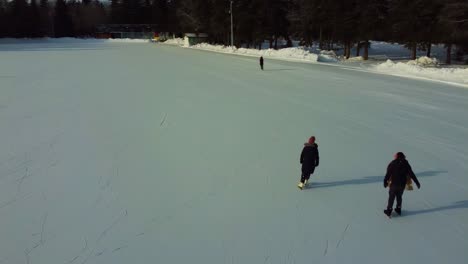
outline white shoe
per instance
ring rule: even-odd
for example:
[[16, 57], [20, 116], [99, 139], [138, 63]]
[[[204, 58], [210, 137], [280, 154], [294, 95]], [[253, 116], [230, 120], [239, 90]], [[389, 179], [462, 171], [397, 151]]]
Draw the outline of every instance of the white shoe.
[[303, 184], [305, 183], [300, 182], [298, 185], [299, 188], [302, 189], [303, 189], [305, 185]]
[[305, 180], [304, 183], [304, 185], [307, 185], [308, 180]]

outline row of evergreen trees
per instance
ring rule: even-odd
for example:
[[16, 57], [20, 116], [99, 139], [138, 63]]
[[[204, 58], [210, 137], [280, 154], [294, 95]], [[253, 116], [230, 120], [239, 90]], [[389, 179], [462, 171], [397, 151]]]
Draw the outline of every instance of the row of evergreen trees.
[[97, 25], [110, 23], [117, 24], [159, 24], [161, 32], [178, 32], [179, 28], [175, 9], [171, 9], [172, 5], [170, 0], [115, 0], [109, 1], [87, 0], [0, 0], [0, 37], [14, 37], [18, 38], [31, 37], [86, 37], [95, 35]]
[[92, 36], [95, 32], [96, 25], [102, 23], [106, 23], [108, 13], [104, 4], [95, 0], [82, 0], [81, 2], [73, 1], [58, 0], [51, 2], [48, 0], [0, 0], [0, 37], [14, 37], [19, 38], [30, 37], [34, 38], [39, 37], [62, 37], [85, 36]]
[[[362, 48], [363, 56], [367, 57], [368, 40], [380, 40], [407, 44], [415, 58], [417, 49], [426, 50], [429, 56], [431, 44], [445, 44], [450, 55], [452, 46], [456, 45], [461, 50], [468, 50], [468, 0], [232, 0], [234, 22], [235, 44], [257, 47], [265, 40], [270, 40], [270, 48], [279, 48], [279, 40], [286, 40], [290, 46], [292, 38], [300, 40], [305, 46], [317, 41], [323, 49], [332, 49], [338, 44], [344, 48], [345, 56], [350, 57], [351, 46]], [[70, 36], [91, 36], [95, 33], [96, 25], [108, 23], [119, 24], [157, 24], [161, 32], [201, 32], [209, 34], [211, 43], [230, 44], [230, 0], [113, 0], [105, 2], [94, 0], [57, 0], [53, 2], [46, 0], [0, 0], [0, 37], [36, 37], [53, 36], [57, 37]]]

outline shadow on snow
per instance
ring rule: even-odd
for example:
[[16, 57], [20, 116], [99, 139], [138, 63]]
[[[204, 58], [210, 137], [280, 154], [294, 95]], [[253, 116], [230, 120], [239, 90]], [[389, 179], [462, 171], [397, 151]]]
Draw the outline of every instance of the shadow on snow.
[[295, 69], [285, 68], [283, 69], [264, 69], [264, 71], [290, 71]]
[[[368, 176], [363, 178], [338, 181], [330, 182], [317, 182], [312, 184], [312, 188], [317, 188], [334, 187], [346, 185], [360, 185], [365, 184], [382, 183], [383, 185], [384, 175], [381, 176]], [[426, 171], [418, 173], [415, 173], [418, 178], [422, 177], [426, 177], [435, 176], [440, 174], [447, 173], [447, 171], [439, 170], [435, 170], [437, 171]]]
[[[312, 185], [312, 188], [317, 188], [334, 187], [346, 185], [359, 185], [366, 184], [383, 183], [384, 176], [369, 176], [359, 179], [353, 179], [340, 181], [330, 182], [318, 182]], [[404, 211], [403, 216], [409, 216], [421, 214], [431, 213], [441, 211], [457, 209], [468, 209], [468, 200], [463, 200], [461, 201], [457, 201], [450, 205], [420, 210]], [[421, 178], [435, 176], [441, 174], [447, 173], [447, 171], [441, 170], [436, 170], [434, 171], [426, 171], [418, 173], [415, 173], [418, 178]]]
[[458, 209], [468, 209], [468, 200], [462, 200], [464, 201], [459, 201], [455, 202], [451, 205], [443, 206], [427, 209], [419, 210], [405, 211], [403, 212], [403, 216], [408, 216], [421, 214], [430, 213], [447, 210]]

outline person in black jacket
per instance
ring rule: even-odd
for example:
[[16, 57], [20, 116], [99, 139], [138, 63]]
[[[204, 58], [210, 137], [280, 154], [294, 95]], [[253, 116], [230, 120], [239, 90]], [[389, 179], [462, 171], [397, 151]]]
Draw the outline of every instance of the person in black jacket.
[[313, 174], [315, 169], [319, 164], [319, 157], [318, 146], [315, 142], [315, 136], [309, 138], [308, 143], [304, 143], [304, 147], [301, 153], [300, 160], [301, 165], [302, 163], [302, 169], [301, 179], [298, 188], [303, 189], [309, 179], [311, 174]]
[[261, 69], [262, 70], [263, 70], [264, 62], [264, 60], [262, 56], [261, 56], [259, 60], [260, 65]]
[[387, 168], [387, 172], [383, 183], [385, 188], [389, 185], [389, 196], [388, 200], [387, 209], [383, 211], [387, 216], [391, 215], [395, 198], [397, 201], [397, 205], [394, 211], [401, 215], [402, 197], [407, 181], [407, 177], [411, 177], [411, 178], [416, 184], [419, 190], [420, 184], [404, 154], [401, 151], [395, 154], [393, 162], [392, 160]]

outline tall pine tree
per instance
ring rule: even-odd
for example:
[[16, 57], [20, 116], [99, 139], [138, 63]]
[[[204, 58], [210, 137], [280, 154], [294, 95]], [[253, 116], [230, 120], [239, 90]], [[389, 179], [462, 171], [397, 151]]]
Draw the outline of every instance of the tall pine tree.
[[39, 25], [39, 35], [40, 37], [53, 36], [53, 28], [52, 15], [52, 11], [50, 6], [48, 0], [42, 0], [40, 1], [39, 12], [39, 18], [40, 16]]
[[57, 0], [55, 4], [54, 25], [54, 29], [55, 37], [70, 37], [74, 36], [74, 31], [71, 16], [70, 16], [67, 4], [64, 0]]
[[9, 25], [11, 24], [9, 20], [10, 19], [8, 11], [8, 4], [7, 0], [0, 0], [0, 37], [4, 37], [8, 36], [9, 31], [7, 25]]

